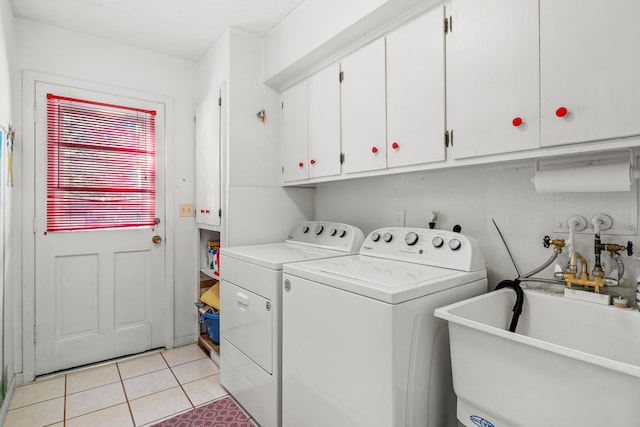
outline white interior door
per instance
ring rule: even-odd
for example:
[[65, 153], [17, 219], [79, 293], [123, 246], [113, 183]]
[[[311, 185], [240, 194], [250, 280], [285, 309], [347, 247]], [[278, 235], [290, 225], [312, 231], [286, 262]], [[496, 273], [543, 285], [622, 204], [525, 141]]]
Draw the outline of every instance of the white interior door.
[[[36, 375], [144, 351], [165, 345], [164, 317], [167, 305], [165, 296], [164, 199], [164, 104], [121, 97], [69, 87], [36, 82], [35, 141], [35, 297]], [[156, 111], [156, 192], [155, 209], [157, 220], [156, 226], [120, 228], [86, 231], [47, 232], [47, 93], [104, 103]], [[163, 239], [158, 243], [151, 242], [154, 235]]]

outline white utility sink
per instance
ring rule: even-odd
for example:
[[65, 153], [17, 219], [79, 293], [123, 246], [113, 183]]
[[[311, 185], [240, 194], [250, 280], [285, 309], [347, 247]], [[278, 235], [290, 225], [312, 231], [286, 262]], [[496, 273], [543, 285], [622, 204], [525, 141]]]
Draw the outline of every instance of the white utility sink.
[[525, 290], [523, 311], [515, 333], [507, 331], [515, 301], [515, 292], [511, 289], [503, 289], [434, 310], [435, 316], [447, 320], [449, 324], [454, 389], [458, 399], [458, 418], [465, 426], [477, 427], [553, 426], [557, 427], [640, 426], [640, 314], [637, 310], [607, 306], [565, 298], [561, 295], [537, 290]]

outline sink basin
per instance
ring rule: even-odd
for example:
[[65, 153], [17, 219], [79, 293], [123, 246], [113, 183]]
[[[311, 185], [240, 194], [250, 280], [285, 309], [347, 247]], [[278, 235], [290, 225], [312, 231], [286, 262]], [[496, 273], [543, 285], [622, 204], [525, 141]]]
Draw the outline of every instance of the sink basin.
[[523, 311], [515, 334], [507, 331], [515, 301], [515, 291], [503, 289], [437, 309], [434, 316], [448, 320], [454, 388], [457, 397], [459, 421], [468, 427], [589, 426], [640, 426], [640, 312], [632, 309], [618, 308], [565, 298], [561, 295], [537, 290], [525, 290]]

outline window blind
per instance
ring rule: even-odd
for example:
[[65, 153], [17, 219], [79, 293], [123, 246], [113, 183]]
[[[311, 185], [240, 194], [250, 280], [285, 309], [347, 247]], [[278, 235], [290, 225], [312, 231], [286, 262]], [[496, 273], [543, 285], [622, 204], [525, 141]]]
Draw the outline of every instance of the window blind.
[[47, 94], [47, 231], [65, 231], [147, 226], [153, 226], [155, 221], [155, 111], [134, 108]]

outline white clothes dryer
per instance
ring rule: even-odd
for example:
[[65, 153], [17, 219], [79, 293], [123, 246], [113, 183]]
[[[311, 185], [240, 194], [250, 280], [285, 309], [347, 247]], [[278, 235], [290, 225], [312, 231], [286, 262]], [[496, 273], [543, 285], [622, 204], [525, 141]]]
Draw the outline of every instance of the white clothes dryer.
[[287, 263], [307, 260], [322, 259], [357, 253], [364, 239], [363, 231], [351, 225], [330, 222], [308, 221], [297, 224], [283, 243], [224, 248], [220, 251], [221, 281], [220, 298], [221, 302], [220, 379], [222, 384], [262, 427], [281, 427], [281, 331], [282, 267]]
[[457, 426], [455, 398], [452, 386], [447, 323], [433, 316], [434, 310], [451, 302], [463, 300], [487, 291], [486, 268], [477, 243], [471, 237], [448, 231], [413, 228], [383, 228], [368, 234], [358, 254], [338, 258], [309, 261], [285, 265], [283, 269], [283, 427], [339, 426], [394, 427], [404, 426], [425, 427]]

